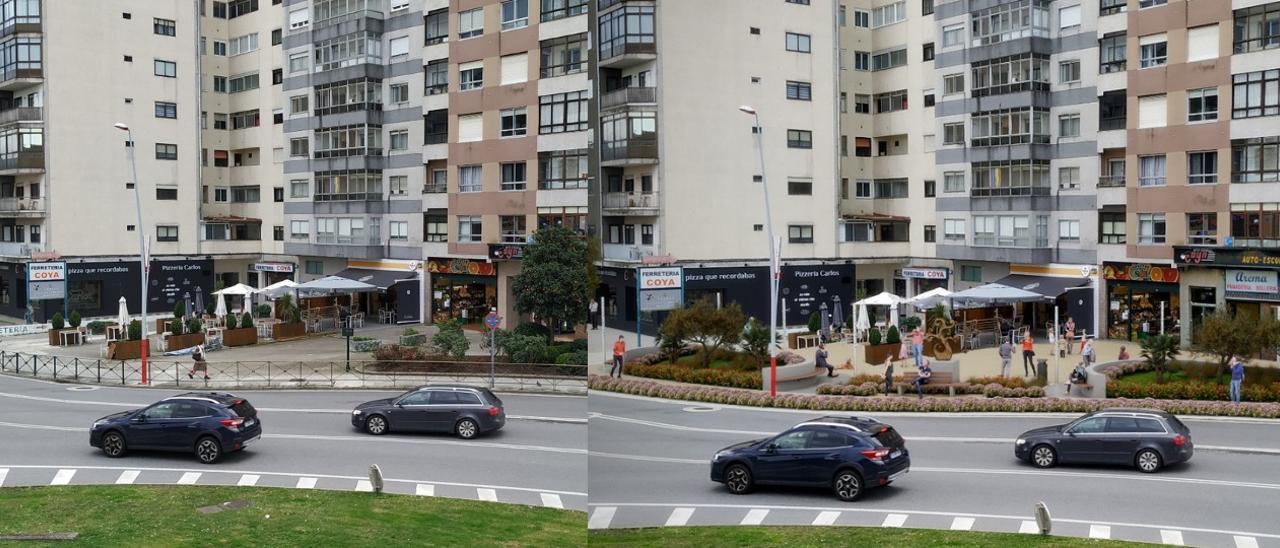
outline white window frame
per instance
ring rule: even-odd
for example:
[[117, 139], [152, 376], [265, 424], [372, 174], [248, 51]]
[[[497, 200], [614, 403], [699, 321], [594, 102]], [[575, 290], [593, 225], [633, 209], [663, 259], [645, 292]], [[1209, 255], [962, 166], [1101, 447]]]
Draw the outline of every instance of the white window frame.
[[1080, 239], [1080, 220], [1074, 220], [1062, 219], [1058, 221], [1059, 229], [1058, 239], [1061, 241], [1069, 241], [1078, 242]]
[[459, 40], [482, 36], [484, 33], [484, 17], [483, 8], [475, 8], [475, 9], [464, 11], [458, 14], [459, 21], [458, 32], [458, 36]]

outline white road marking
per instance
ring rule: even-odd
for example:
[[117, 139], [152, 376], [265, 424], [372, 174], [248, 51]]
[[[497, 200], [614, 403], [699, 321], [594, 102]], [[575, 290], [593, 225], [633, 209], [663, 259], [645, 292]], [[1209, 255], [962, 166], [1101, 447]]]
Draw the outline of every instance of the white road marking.
[[487, 488], [476, 488], [478, 501], [479, 500], [491, 502], [497, 502], [497, 497], [496, 490]]
[[358, 492], [372, 492], [373, 488], [372, 483], [368, 480], [357, 480], [357, 482], [354, 490]]
[[1038, 526], [1036, 522], [1031, 520], [1022, 520], [1019, 529], [1018, 533], [1031, 534], [1037, 534], [1040, 532]]
[[597, 507], [591, 514], [589, 518], [588, 529], [603, 529], [609, 526], [617, 510], [617, 507]]
[[540, 496], [543, 506], [546, 507], [559, 509], [563, 509], [563, 503], [559, 495], [543, 493]]
[[681, 464], [689, 464], [706, 465], [710, 463], [710, 459], [690, 459], [667, 457], [655, 457], [639, 455], [632, 455], [593, 451], [589, 451], [588, 455], [592, 457], [601, 457], [626, 460], [632, 460], [652, 462], [661, 462]]
[[434, 485], [428, 484], [423, 484], [419, 483], [421, 484], [416, 484], [415, 491], [416, 496], [434, 496]]
[[892, 513], [887, 515], [881, 525], [881, 527], [891, 527], [893, 528], [902, 527], [909, 516], [905, 514]]
[[740, 523], [740, 525], [761, 525], [769, 513], [769, 509], [761, 509], [757, 508], [750, 510]]
[[50, 485], [68, 485], [76, 473], [77, 469], [59, 469], [50, 483]]
[[952, 522], [950, 528], [951, 530], [964, 531], [971, 530], [975, 522], [975, 519], [970, 517], [955, 517]]
[[694, 508], [674, 508], [665, 523], [665, 527], [674, 527], [685, 526], [694, 513]]
[[315, 488], [317, 482], [317, 478], [311, 477], [302, 477], [297, 480], [296, 488], [301, 489], [310, 489]]
[[1257, 539], [1251, 536], [1235, 535], [1233, 537], [1236, 548], [1258, 548], [1258, 544]]
[[1164, 529], [1160, 530], [1161, 540], [1162, 543], [1168, 545], [1175, 545], [1182, 546], [1184, 543], [1182, 532], [1178, 530], [1171, 530]]
[[237, 484], [237, 486], [255, 486], [260, 479], [260, 475], [250, 474], [242, 475]]
[[126, 470], [121, 473], [115, 482], [115, 484], [124, 485], [134, 483], [140, 474], [140, 471], [136, 470]]
[[834, 524], [841, 514], [841, 512], [831, 511], [824, 511], [819, 513], [812, 523], [815, 526], [829, 526]]
[[1111, 526], [1091, 524], [1089, 530], [1089, 538], [1100, 539], [1110, 539], [1111, 533]]
[[203, 473], [197, 472], [185, 472], [181, 477], [176, 483], [180, 485], [194, 485], [199, 479]]
[[9, 470], [8, 468], [0, 468], [0, 486], [3, 486], [4, 482], [7, 477]]

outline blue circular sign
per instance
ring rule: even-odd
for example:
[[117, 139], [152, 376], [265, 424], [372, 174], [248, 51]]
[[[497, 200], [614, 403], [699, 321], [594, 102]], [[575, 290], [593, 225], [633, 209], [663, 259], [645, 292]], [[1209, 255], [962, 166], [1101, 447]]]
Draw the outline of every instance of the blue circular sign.
[[500, 322], [499, 318], [495, 313], [491, 313], [486, 316], [485, 322], [489, 329], [496, 329]]

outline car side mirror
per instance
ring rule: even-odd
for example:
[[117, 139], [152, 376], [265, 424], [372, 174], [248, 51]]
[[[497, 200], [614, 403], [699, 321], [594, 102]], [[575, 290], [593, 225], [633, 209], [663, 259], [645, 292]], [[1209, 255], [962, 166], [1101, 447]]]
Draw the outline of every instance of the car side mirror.
[[146, 422], [146, 417], [142, 415], [141, 415], [131, 418], [130, 421], [132, 423], [142, 423]]
[[403, 408], [404, 406], [404, 404], [400, 402], [396, 402], [394, 405], [399, 408]]
[[1075, 437], [1076, 436], [1076, 432], [1073, 430], [1068, 430], [1066, 433], [1067, 435], [1071, 437]]
[[766, 444], [765, 451], [768, 453], [774, 453], [777, 451], [778, 447], [775, 443], [771, 443], [767, 445]]

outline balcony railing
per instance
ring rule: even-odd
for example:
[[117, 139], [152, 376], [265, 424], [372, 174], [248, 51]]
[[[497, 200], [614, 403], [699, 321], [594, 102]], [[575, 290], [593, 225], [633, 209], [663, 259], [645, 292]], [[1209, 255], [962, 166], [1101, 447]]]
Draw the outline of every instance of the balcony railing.
[[330, 150], [317, 150], [313, 152], [313, 158], [317, 159], [354, 156], [383, 156], [383, 149], [379, 147], [359, 147], [357, 148], [329, 149]]
[[422, 192], [425, 194], [430, 194], [447, 193], [447, 183], [427, 183], [429, 184], [424, 184]]
[[1126, 117], [1116, 117], [1114, 118], [1101, 118], [1099, 122], [1099, 129], [1103, 131], [1108, 130], [1122, 130], [1126, 128]]
[[313, 201], [317, 202], [340, 201], [382, 201], [383, 197], [382, 192], [363, 192], [361, 193], [318, 193], [314, 195]]
[[1103, 74], [1123, 72], [1127, 69], [1127, 60], [1116, 60], [1118, 61], [1102, 62], [1099, 66], [1099, 73]]
[[33, 252], [38, 252], [43, 250], [43, 246], [38, 243], [33, 244], [14, 242], [0, 242], [0, 256], [9, 257], [30, 257]]
[[1005, 187], [976, 187], [971, 189], [971, 197], [1004, 197], [1027, 196], [1049, 196], [1051, 193], [1051, 187], [1047, 186], [1009, 186]]
[[1097, 185], [1098, 188], [1111, 188], [1126, 187], [1125, 177], [1122, 173], [1121, 175], [1106, 175], [1100, 176]]
[[0, 155], [0, 171], [7, 170], [17, 170], [26, 169], [39, 170], [44, 169], [45, 165], [44, 155], [42, 151], [31, 151], [25, 152], [9, 153]]
[[607, 193], [604, 198], [604, 209], [611, 209], [642, 208], [658, 208], [658, 196], [654, 193], [640, 193], [640, 194], [621, 192]]
[[640, 261], [646, 256], [653, 255], [653, 250], [649, 247], [638, 247], [634, 245], [622, 244], [606, 244], [602, 246], [602, 255], [605, 260], [626, 261]]
[[1009, 237], [990, 235], [974, 235], [974, 246], [985, 247], [998, 247], [1032, 249], [1045, 248], [1049, 247], [1048, 238], [1015, 237]]
[[362, 235], [317, 234], [315, 243], [320, 244], [351, 245], [377, 246], [382, 244], [381, 238], [377, 236]]
[[424, 135], [424, 144], [428, 145], [439, 144], [446, 144], [448, 141], [448, 132], [439, 132], [437, 133], [429, 133]]
[[601, 99], [601, 108], [606, 109], [633, 104], [656, 104], [656, 88], [652, 87], [630, 87], [616, 90], [606, 93]]
[[21, 107], [0, 111], [0, 125], [7, 125], [22, 122], [40, 122], [43, 120], [42, 115], [42, 108], [36, 107]]
[[44, 212], [43, 200], [39, 198], [0, 198], [0, 213], [17, 213], [21, 212], [32, 213]]
[[602, 143], [601, 157], [602, 161], [626, 160], [631, 159], [640, 159], [657, 160], [658, 149], [656, 140], [624, 140], [622, 141], [608, 141]]

